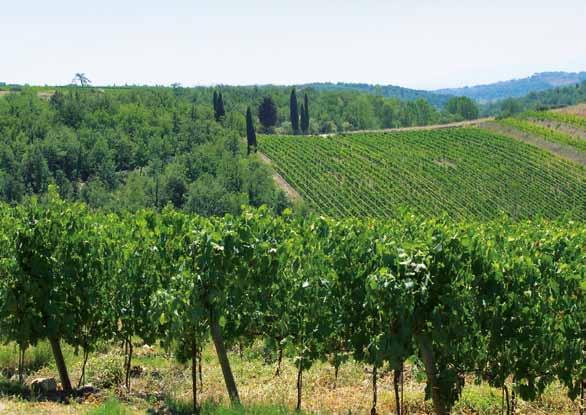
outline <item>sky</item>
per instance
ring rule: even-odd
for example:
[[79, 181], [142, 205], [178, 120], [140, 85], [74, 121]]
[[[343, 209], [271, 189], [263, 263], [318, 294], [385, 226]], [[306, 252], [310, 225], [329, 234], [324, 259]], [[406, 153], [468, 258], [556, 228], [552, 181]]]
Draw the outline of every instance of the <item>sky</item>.
[[60, 85], [69, 83], [77, 72], [85, 73], [95, 85], [114, 85], [135, 84], [168, 85], [177, 82], [185, 86], [227, 84], [296, 84], [320, 81], [389, 84], [421, 89], [465, 86], [523, 77], [542, 71], [586, 71], [586, 0], [466, 0], [362, 0], [358, 1], [336, 0], [99, 0], [92, 2], [61, 0], [0, 0], [0, 82], [39, 85]]

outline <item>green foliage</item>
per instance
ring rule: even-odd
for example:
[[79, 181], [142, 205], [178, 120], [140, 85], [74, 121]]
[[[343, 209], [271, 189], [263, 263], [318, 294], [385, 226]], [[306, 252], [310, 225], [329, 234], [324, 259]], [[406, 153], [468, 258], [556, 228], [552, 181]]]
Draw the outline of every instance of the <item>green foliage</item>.
[[116, 387], [122, 384], [124, 380], [123, 362], [119, 355], [107, 354], [94, 358], [89, 358], [86, 377], [91, 380], [92, 385], [100, 389]]
[[301, 108], [302, 109], [301, 124], [301, 130], [306, 134], [309, 132], [310, 122], [309, 104], [307, 92], [304, 95], [304, 102]]
[[567, 213], [584, 220], [586, 209], [586, 171], [580, 166], [558, 159], [543, 151], [515, 140], [474, 128], [421, 131], [342, 135], [331, 137], [292, 137], [264, 136], [259, 140], [263, 150], [273, 162], [276, 169], [288, 182], [298, 190], [308, 205], [318, 212], [337, 217], [364, 216], [381, 218], [398, 217], [405, 208], [424, 216], [447, 214], [456, 220], [466, 218], [492, 219], [502, 213], [517, 217], [533, 217], [537, 215], [554, 218]]
[[558, 87], [539, 92], [532, 92], [521, 98], [512, 98], [502, 101], [498, 101], [484, 106], [482, 112], [487, 115], [491, 115], [508, 116], [512, 115], [510, 109], [514, 108], [516, 112], [531, 110], [539, 110], [557, 108], [572, 105], [586, 101], [586, 82], [583, 82], [562, 87]]
[[[212, 91], [194, 90], [188, 95], [181, 95], [182, 89], [146, 88], [118, 88], [103, 90], [88, 88], [61, 88], [48, 100], [36, 95], [35, 91], [26, 89], [20, 93], [0, 98], [0, 200], [19, 202], [28, 196], [46, 193], [49, 184], [57, 184], [62, 198], [70, 200], [81, 200], [93, 208], [104, 208], [115, 211], [149, 208], [161, 209], [169, 203], [181, 210], [189, 199], [196, 204], [206, 204], [205, 200], [195, 202], [196, 193], [188, 194], [191, 185], [206, 174], [221, 182], [225, 160], [228, 156], [240, 166], [247, 157], [246, 148], [240, 144], [240, 137], [245, 133], [246, 125], [243, 111], [225, 108], [224, 93], [215, 94], [216, 113], [205, 103]], [[241, 203], [247, 204], [246, 196], [250, 183], [246, 183], [235, 190], [227, 186], [228, 207], [214, 211], [221, 213], [239, 211]], [[271, 184], [263, 198], [269, 204], [278, 199], [276, 186]], [[238, 180], [245, 183], [248, 169], [240, 169], [236, 174], [243, 174]], [[271, 174], [265, 169], [257, 170], [253, 174]], [[222, 122], [215, 122], [214, 116]]]
[[[534, 219], [520, 222], [502, 217], [485, 223], [469, 220], [460, 224], [447, 217], [427, 219], [407, 214], [396, 220], [340, 219], [293, 216], [289, 211], [278, 217], [267, 207], [222, 217], [193, 216], [171, 209], [118, 214], [90, 211], [83, 205], [60, 200], [52, 188], [47, 199], [13, 207], [0, 205], [0, 320], [2, 341], [30, 345], [46, 338], [57, 339], [90, 351], [101, 341], [124, 340], [129, 347], [139, 339], [150, 344], [159, 341], [181, 360], [195, 362], [209, 331], [218, 351], [227, 385], [231, 372], [227, 355], [222, 350], [245, 340], [259, 339], [295, 358], [302, 390], [302, 374], [316, 361], [349, 354], [369, 365], [399, 369], [404, 361], [415, 356], [424, 364], [428, 393], [438, 414], [449, 413], [460, 398], [467, 376], [474, 375], [497, 387], [508, 385], [524, 399], [537, 399], [551, 382], [559, 381], [567, 388], [570, 398], [577, 399], [585, 372], [582, 329], [586, 323], [586, 300], [584, 288], [586, 228], [583, 221]], [[89, 370], [106, 375], [104, 384], [120, 381], [120, 361], [91, 361]]]
[[[49, 345], [47, 341], [42, 341], [37, 344], [28, 348], [25, 353], [24, 358], [24, 365], [26, 370], [33, 372], [47, 366], [50, 362], [52, 358], [52, 353]], [[16, 344], [12, 343], [8, 343], [8, 344], [0, 346], [0, 371], [6, 371], [6, 373], [17, 373], [18, 367], [18, 348]]]
[[258, 117], [260, 122], [265, 130], [269, 130], [276, 125], [277, 121], [277, 107], [275, 103], [271, 97], [265, 97], [261, 103], [258, 108]]
[[8, 380], [0, 378], [0, 396], [23, 396], [25, 392], [25, 386], [21, 383]]
[[131, 413], [118, 399], [114, 397], [109, 397], [104, 403], [99, 406], [88, 411], [86, 415], [125, 415]]
[[446, 110], [450, 113], [454, 115], [458, 116], [465, 120], [470, 120], [478, 118], [479, 112], [478, 106], [470, 98], [464, 97], [454, 97], [449, 100], [446, 105]]
[[512, 98], [510, 98], [503, 101], [501, 105], [501, 112], [500, 116], [505, 117], [510, 117], [515, 115], [523, 111], [523, 107], [519, 101]]
[[247, 151], [249, 155], [252, 148], [256, 153], [257, 141], [256, 134], [255, 130], [251, 110], [248, 106], [246, 114], [246, 125], [247, 147]]
[[290, 103], [290, 118], [292, 129], [294, 134], [298, 133], [300, 129], [299, 109], [298, 104], [296, 91], [294, 87], [291, 92]]
[[582, 130], [586, 131], [586, 117], [581, 116], [568, 113], [559, 112], [551, 111], [529, 111], [523, 114], [523, 118], [534, 119], [545, 121], [551, 121], [556, 122], [560, 124], [566, 124]]
[[[189, 198], [188, 189], [205, 173], [217, 178], [221, 173], [221, 162], [228, 153], [239, 159], [245, 159], [256, 140], [245, 117], [247, 107], [258, 108], [265, 98], [269, 98], [264, 127], [279, 133], [303, 131], [312, 134], [369, 128], [392, 128], [454, 121], [460, 117], [438, 109], [421, 97], [408, 95], [401, 96], [415, 101], [405, 101], [345, 88], [340, 89], [301, 87], [293, 94], [289, 87], [264, 86], [260, 87], [222, 87], [221, 93], [214, 88], [164, 88], [160, 87], [82, 88], [59, 87], [49, 100], [37, 95], [38, 89], [25, 87], [19, 92], [0, 98], [0, 200], [19, 202], [31, 195], [45, 193], [50, 183], [58, 184], [60, 196], [69, 200], [81, 200], [93, 207], [116, 211], [145, 208], [161, 209], [168, 203], [182, 209]], [[297, 101], [297, 93], [303, 93], [303, 102], [298, 110], [299, 126], [291, 125], [293, 101]], [[263, 198], [275, 200], [282, 198], [272, 194], [277, 190], [273, 186]], [[245, 199], [242, 194], [232, 194], [227, 198], [240, 203]], [[248, 138], [248, 149], [238, 143], [245, 132]], [[172, 171], [165, 171], [168, 164], [181, 167]], [[179, 173], [178, 177], [170, 177], [171, 173]], [[213, 108], [209, 103], [213, 95]]]
[[[557, 143], [569, 146], [579, 151], [586, 152], [586, 140], [571, 135], [533, 122], [531, 120], [518, 118], [507, 118], [498, 121], [500, 124], [512, 127], [526, 133], [531, 134], [550, 142]], [[530, 112], [526, 117], [531, 117]]]
[[223, 100], [222, 93], [217, 93], [215, 90], [213, 96], [213, 101], [214, 115], [216, 122], [219, 122], [223, 120], [226, 114]]

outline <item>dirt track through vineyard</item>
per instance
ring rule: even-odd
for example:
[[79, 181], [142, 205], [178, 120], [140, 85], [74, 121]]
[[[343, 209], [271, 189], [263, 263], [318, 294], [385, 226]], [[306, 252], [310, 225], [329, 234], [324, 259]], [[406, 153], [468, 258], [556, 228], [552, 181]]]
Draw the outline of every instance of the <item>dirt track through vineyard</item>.
[[410, 131], [431, 130], [448, 128], [452, 128], [476, 126], [486, 122], [493, 121], [495, 117], [487, 117], [474, 120], [464, 121], [442, 124], [437, 124], [422, 126], [406, 127], [396, 128], [361, 130], [355, 130], [338, 133], [320, 134], [319, 137], [325, 137], [338, 135], [351, 134], [377, 133], [382, 132], [399, 132]]
[[[273, 178], [278, 187], [283, 190], [290, 200], [294, 202], [302, 200], [301, 196], [280, 174], [275, 171], [273, 174]], [[269, 157], [259, 151], [258, 154], [259, 156], [264, 163], [270, 166], [273, 164]]]

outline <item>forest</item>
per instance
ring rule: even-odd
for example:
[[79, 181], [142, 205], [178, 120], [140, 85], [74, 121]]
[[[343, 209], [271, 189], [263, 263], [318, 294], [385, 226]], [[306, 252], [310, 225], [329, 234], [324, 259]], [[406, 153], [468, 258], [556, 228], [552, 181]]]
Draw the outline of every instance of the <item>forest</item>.
[[27, 90], [0, 98], [0, 197], [8, 202], [19, 202], [27, 195], [44, 193], [50, 183], [56, 184], [62, 197], [71, 200], [83, 200], [90, 206], [116, 210], [122, 208], [132, 210], [149, 207], [160, 209], [169, 204], [176, 208], [205, 215], [237, 213], [242, 205], [260, 206], [265, 204], [280, 212], [288, 202], [273, 184], [268, 168], [256, 159], [247, 157], [246, 145], [242, 142], [240, 133], [244, 128], [244, 115], [231, 112], [219, 122], [215, 122], [212, 103], [198, 104], [177, 97], [171, 89], [136, 89], [103, 92], [95, 89], [74, 89], [56, 92], [48, 100], [37, 96], [36, 90]]

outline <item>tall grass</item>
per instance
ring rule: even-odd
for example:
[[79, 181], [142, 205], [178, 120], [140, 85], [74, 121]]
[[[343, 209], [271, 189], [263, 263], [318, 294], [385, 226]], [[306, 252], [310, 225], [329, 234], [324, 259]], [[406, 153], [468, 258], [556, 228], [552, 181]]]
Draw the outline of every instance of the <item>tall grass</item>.
[[[303, 412], [296, 412], [283, 406], [260, 405], [240, 406], [226, 406], [210, 401], [206, 401], [201, 405], [200, 415], [293, 415], [303, 415]], [[180, 400], [168, 397], [165, 401], [166, 405], [172, 414], [177, 415], [188, 415], [193, 414], [193, 409], [191, 401]]]
[[[30, 347], [26, 350], [24, 364], [25, 371], [35, 371], [49, 365], [52, 361], [53, 357], [49, 342], [39, 342], [36, 346]], [[18, 369], [18, 356], [19, 352], [18, 347], [15, 343], [11, 343], [4, 345], [0, 345], [0, 370], [6, 373], [16, 373]]]
[[115, 397], [111, 397], [101, 405], [87, 412], [87, 415], [125, 415], [130, 414], [126, 407], [119, 402]]
[[282, 406], [276, 406], [256, 405], [235, 407], [225, 406], [221, 406], [207, 401], [202, 407], [201, 415], [287, 415], [298, 414], [303, 415], [303, 412], [295, 412], [295, 411]]

